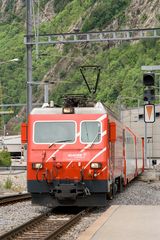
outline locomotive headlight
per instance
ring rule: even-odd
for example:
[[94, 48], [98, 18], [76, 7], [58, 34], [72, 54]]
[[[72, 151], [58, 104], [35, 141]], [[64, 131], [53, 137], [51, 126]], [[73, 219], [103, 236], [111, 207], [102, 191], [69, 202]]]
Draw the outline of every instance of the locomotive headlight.
[[72, 107], [65, 107], [62, 109], [62, 113], [65, 114], [74, 114], [74, 108]]
[[32, 168], [35, 169], [42, 169], [43, 168], [43, 164], [41, 163], [32, 163]]
[[94, 162], [93, 164], [93, 161], [90, 165], [91, 168], [94, 169], [101, 169], [102, 167], [102, 163], [98, 162]]

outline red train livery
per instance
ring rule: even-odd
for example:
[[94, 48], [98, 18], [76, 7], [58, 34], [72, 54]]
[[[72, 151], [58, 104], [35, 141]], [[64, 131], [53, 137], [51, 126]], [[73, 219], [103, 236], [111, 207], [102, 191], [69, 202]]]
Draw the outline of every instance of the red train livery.
[[[144, 149], [142, 139], [138, 137], [128, 128], [123, 126], [121, 122], [116, 118], [115, 114], [100, 102], [90, 106], [67, 106], [60, 108], [55, 107], [37, 108], [33, 109], [29, 116], [27, 131], [28, 158], [27, 167], [27, 174], [28, 190], [31, 194], [33, 203], [51, 207], [62, 206], [101, 206], [106, 205], [107, 199], [112, 197], [117, 191], [121, 192], [124, 186], [144, 170]], [[23, 124], [22, 131], [22, 140], [25, 141], [26, 135], [26, 128]]]

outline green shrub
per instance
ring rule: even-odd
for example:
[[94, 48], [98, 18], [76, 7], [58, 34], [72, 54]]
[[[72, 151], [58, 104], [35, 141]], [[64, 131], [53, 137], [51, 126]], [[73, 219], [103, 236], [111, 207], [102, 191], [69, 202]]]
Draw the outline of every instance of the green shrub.
[[148, 18], [147, 14], [143, 14], [141, 17], [141, 22], [144, 23], [147, 19]]
[[[101, 0], [97, 6], [91, 13], [89, 16], [84, 22], [82, 29], [84, 32], [90, 31], [96, 28], [101, 29], [111, 22], [114, 18], [115, 17], [125, 10], [128, 5], [130, 2], [130, 0], [118, 0], [120, 1], [115, 0], [111, 0], [105, 1]], [[123, 20], [124, 22], [124, 19]]]
[[54, 9], [56, 13], [58, 13], [62, 11], [68, 3], [72, 2], [74, 0], [54, 0]]
[[4, 187], [7, 189], [11, 189], [12, 185], [12, 181], [8, 176], [4, 184]]
[[3, 151], [0, 152], [0, 166], [10, 166], [11, 164], [11, 157], [9, 152], [3, 150]]

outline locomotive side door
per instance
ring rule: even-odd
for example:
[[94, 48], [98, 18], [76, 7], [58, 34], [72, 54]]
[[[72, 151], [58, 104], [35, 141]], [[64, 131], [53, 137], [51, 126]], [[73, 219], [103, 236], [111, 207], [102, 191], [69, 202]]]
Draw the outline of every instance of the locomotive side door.
[[113, 180], [114, 178], [114, 174], [115, 160], [115, 150], [116, 134], [116, 126], [115, 122], [109, 122], [109, 141], [110, 153], [109, 166], [110, 176], [110, 180], [114, 181]]

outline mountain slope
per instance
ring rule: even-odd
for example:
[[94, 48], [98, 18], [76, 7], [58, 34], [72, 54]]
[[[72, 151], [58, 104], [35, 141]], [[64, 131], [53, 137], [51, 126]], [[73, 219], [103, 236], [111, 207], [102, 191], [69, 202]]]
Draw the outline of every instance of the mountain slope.
[[[154, 65], [159, 64], [160, 57], [159, 52], [159, 40], [155, 41], [151, 41], [138, 41], [130, 43], [111, 43], [77, 44], [73, 45], [69, 44], [54, 46], [43, 46], [39, 48], [39, 57], [37, 61], [36, 56], [35, 48], [33, 48], [33, 81], [56, 80], [58, 83], [51, 87], [50, 98], [59, 103], [63, 102], [61, 96], [65, 93], [87, 93], [78, 69], [79, 65], [88, 64], [102, 65], [102, 73], [97, 98], [112, 106], [116, 103], [119, 94], [124, 98], [123, 103], [129, 106], [137, 105], [137, 100], [132, 98], [142, 97], [142, 86], [141, 82], [142, 76], [141, 69], [141, 65]], [[100, 30], [151, 27], [159, 27], [160, 15], [160, 3], [156, 0], [151, 1], [149, 0], [98, 0], [88, 0], [84, 1], [80, 0], [40, 0], [40, 34], [49, 33], [70, 32], [80, 28], [80, 31], [96, 31]], [[25, 47], [23, 43], [23, 37], [25, 33], [25, 14], [26, 8], [24, 0], [0, 0], [0, 62], [4, 62], [17, 57], [21, 60], [17, 63], [0, 64], [0, 72], [3, 96], [3, 103], [21, 103], [26, 101], [26, 75], [25, 71], [26, 63]], [[43, 88], [35, 86], [33, 87], [34, 101], [42, 101], [43, 97]], [[38, 5], [38, 0], [34, 0], [34, 13], [37, 13]], [[19, 108], [15, 108], [15, 113], [19, 113]], [[8, 116], [4, 121], [8, 121]], [[92, 78], [91, 73], [88, 77]], [[19, 118], [19, 122], [23, 119]]]

